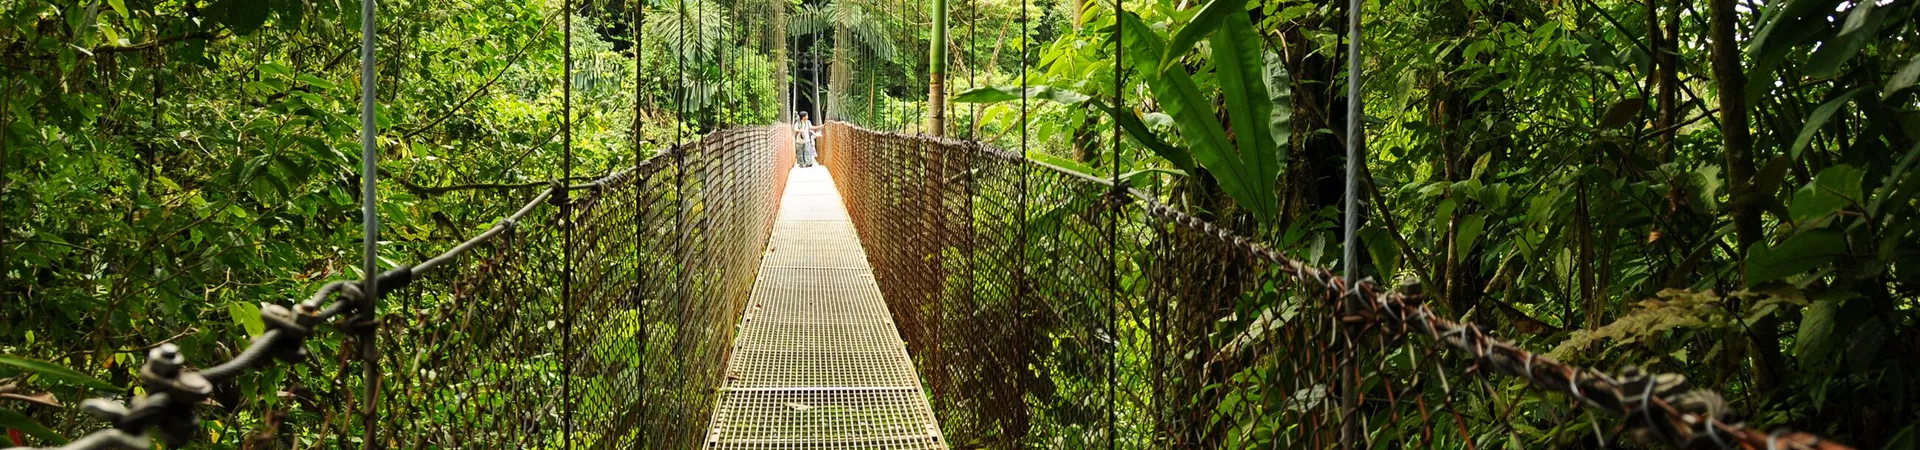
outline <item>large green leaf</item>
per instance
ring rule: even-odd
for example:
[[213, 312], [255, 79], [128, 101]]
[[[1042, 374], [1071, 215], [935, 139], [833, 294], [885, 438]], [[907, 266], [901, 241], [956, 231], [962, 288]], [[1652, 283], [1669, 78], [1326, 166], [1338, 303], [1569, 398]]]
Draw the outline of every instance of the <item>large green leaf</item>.
[[1868, 203], [1867, 214], [1877, 219], [1888, 212], [1882, 208], [1892, 205], [1897, 208], [1910, 203], [1906, 201], [1920, 189], [1920, 177], [1915, 174], [1916, 163], [1920, 163], [1920, 143], [1906, 151], [1906, 155], [1885, 178]]
[[1390, 278], [1397, 273], [1400, 263], [1398, 250], [1391, 230], [1378, 226], [1367, 226], [1359, 230], [1365, 248], [1368, 252], [1373, 265], [1378, 271], [1380, 275], [1390, 279], [1384, 281], [1392, 281]]
[[1920, 422], [1903, 429], [1890, 439], [1883, 450], [1913, 450], [1920, 449], [1920, 433], [1915, 432], [1920, 429]]
[[1745, 259], [1747, 284], [1754, 285], [1777, 280], [1825, 265], [1846, 250], [1846, 241], [1841, 233], [1829, 230], [1812, 230], [1795, 234], [1777, 246], [1770, 246], [1765, 242], [1756, 242], [1751, 246]]
[[1807, 147], [1817, 132], [1830, 120], [1840, 107], [1851, 101], [1854, 97], [1865, 91], [1861, 89], [1855, 89], [1842, 94], [1819, 106], [1809, 117], [1789, 151], [1792, 157], [1797, 158], [1803, 149]]
[[1265, 54], [1266, 78], [1267, 89], [1271, 106], [1271, 114], [1269, 120], [1269, 128], [1276, 150], [1287, 148], [1292, 134], [1291, 120], [1293, 107], [1291, 94], [1292, 86], [1290, 75], [1284, 66], [1284, 62], [1278, 54], [1269, 52]]
[[[1177, 61], [1178, 57], [1193, 49], [1196, 44], [1221, 26], [1227, 17], [1235, 15], [1244, 15], [1246, 11], [1246, 0], [1213, 0], [1202, 7], [1189, 23], [1174, 35], [1164, 53], [1159, 55], [1159, 62], [1156, 71], [1165, 71]], [[1258, 47], [1258, 40], [1245, 42], [1245, 45]], [[1125, 29], [1126, 33], [1134, 33], [1133, 29]], [[1218, 46], [1214, 50], [1219, 51]]]
[[112, 391], [119, 390], [114, 385], [66, 367], [44, 361], [7, 355], [0, 355], [0, 365], [7, 365], [40, 375], [45, 378], [73, 386]]
[[1794, 354], [1803, 365], [1816, 366], [1824, 364], [1833, 345], [1834, 322], [1840, 308], [1838, 299], [1822, 299], [1814, 302], [1805, 309], [1795, 340]]
[[1837, 36], [1822, 43], [1809, 60], [1806, 66], [1806, 75], [1813, 77], [1830, 77], [1837, 73], [1844, 64], [1868, 44], [1872, 42], [1880, 27], [1880, 23], [1886, 14], [1886, 10], [1877, 10], [1875, 2], [1855, 2]]
[[1278, 206], [1272, 188], [1278, 182], [1278, 149], [1275, 145], [1270, 127], [1273, 100], [1266, 89], [1265, 65], [1259, 43], [1259, 37], [1246, 13], [1239, 11], [1226, 14], [1219, 29], [1209, 40], [1213, 50], [1212, 60], [1216, 70], [1216, 81], [1223, 94], [1240, 159], [1251, 179], [1246, 181], [1258, 196], [1258, 203], [1245, 205], [1263, 222], [1276, 220]]
[[1194, 173], [1195, 169], [1193, 158], [1188, 150], [1170, 145], [1143, 122], [1142, 118], [1131, 110], [1123, 111], [1101, 101], [1092, 101], [1087, 103], [1112, 117], [1127, 134], [1186, 173]]
[[1920, 54], [1908, 63], [1891, 77], [1888, 80], [1881, 93], [1882, 99], [1886, 99], [1903, 90], [1914, 86], [1920, 79]]
[[1804, 227], [1817, 222], [1824, 218], [1849, 206], [1863, 202], [1861, 186], [1864, 174], [1861, 170], [1842, 163], [1826, 169], [1817, 174], [1814, 181], [1796, 190], [1788, 207], [1791, 220]]
[[256, 337], [264, 333], [264, 323], [260, 313], [260, 307], [256, 305], [237, 301], [229, 301], [227, 307], [230, 318], [234, 324], [239, 325], [251, 336]]
[[1074, 105], [1087, 101], [1090, 97], [1084, 94], [1070, 90], [1057, 88], [1050, 86], [1034, 86], [1023, 89], [1017, 87], [1003, 86], [977, 88], [963, 92], [954, 97], [953, 101], [957, 103], [977, 103], [990, 104], [1018, 100], [1024, 98], [1032, 98], [1052, 101], [1065, 104]]
[[1031, 160], [1065, 170], [1096, 178], [1102, 178], [1095, 174], [1095, 169], [1080, 162], [1037, 151], [1030, 151], [1026, 156]]
[[1016, 87], [987, 87], [970, 90], [956, 96], [954, 101], [958, 103], [999, 103], [1026, 98], [1035, 98], [1070, 105], [1086, 105], [1105, 113], [1114, 119], [1128, 135], [1186, 173], [1192, 173], [1195, 167], [1189, 152], [1168, 143], [1143, 122], [1139, 116], [1131, 111], [1122, 111], [1098, 100], [1091, 100], [1089, 96], [1072, 90], [1046, 86], [1032, 86], [1023, 90]]
[[[1755, 62], [1747, 74], [1754, 79], [1772, 79], [1773, 72], [1797, 46], [1834, 27], [1826, 19], [1843, 0], [1788, 0], [1773, 14], [1769, 16], [1765, 24], [1747, 44], [1747, 59]], [[1751, 104], [1760, 94], [1773, 87], [1773, 83], [1755, 82], [1749, 84], [1747, 95]]]
[[[1167, 114], [1173, 118], [1175, 126], [1197, 163], [1210, 171], [1223, 192], [1264, 221], [1271, 221], [1276, 214], [1275, 188], [1272, 182], [1262, 183], [1228, 138], [1222, 125], [1215, 115], [1211, 98], [1203, 94], [1197, 84], [1185, 70], [1170, 70], [1156, 73], [1148, 72], [1158, 66], [1153, 57], [1128, 58], [1134, 70], [1141, 72], [1146, 79], [1149, 90]], [[1136, 15], [1129, 13], [1121, 16], [1121, 26], [1125, 28], [1126, 49], [1129, 55], [1156, 55], [1163, 45], [1159, 37]]]
[[1485, 213], [1476, 213], [1465, 216], [1461, 220], [1455, 238], [1456, 249], [1463, 254], [1467, 253], [1477, 242], [1484, 232], [1487, 218]]
[[1201, 91], [1198, 86], [1184, 70], [1170, 70], [1149, 81], [1150, 89], [1163, 108], [1175, 121], [1176, 127], [1187, 143], [1196, 161], [1211, 172], [1225, 193], [1250, 209], [1263, 202], [1252, 184], [1255, 177], [1238, 156], [1222, 125], [1213, 113], [1212, 102]]
[[18, 412], [6, 409], [0, 409], [0, 428], [10, 428], [19, 430], [47, 442], [63, 445], [69, 442], [67, 438], [41, 424], [32, 418]]

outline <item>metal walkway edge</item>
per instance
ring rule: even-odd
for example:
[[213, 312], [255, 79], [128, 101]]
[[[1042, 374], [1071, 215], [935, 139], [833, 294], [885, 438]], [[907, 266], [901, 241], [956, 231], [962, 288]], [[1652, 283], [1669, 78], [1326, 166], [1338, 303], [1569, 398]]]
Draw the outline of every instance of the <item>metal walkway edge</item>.
[[823, 167], [793, 169], [769, 246], [732, 352], [704, 447], [711, 449], [943, 449], [948, 448], [901, 338], [881, 296], [850, 219], [830, 176]]

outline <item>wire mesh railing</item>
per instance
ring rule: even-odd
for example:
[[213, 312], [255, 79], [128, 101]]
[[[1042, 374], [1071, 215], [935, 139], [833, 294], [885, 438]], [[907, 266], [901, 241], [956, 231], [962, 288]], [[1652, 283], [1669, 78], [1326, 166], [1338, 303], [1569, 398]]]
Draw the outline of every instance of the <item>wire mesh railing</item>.
[[[348, 320], [369, 304], [353, 282], [332, 282], [293, 308], [265, 304], [260, 315], [267, 330], [228, 362], [200, 370], [173, 345], [156, 345], [139, 371], [145, 390], [125, 403], [113, 398], [89, 400], [83, 408], [109, 425], [61, 448], [148, 449], [155, 431], [172, 446], [211, 441], [247, 448], [688, 448], [698, 443], [720, 384], [736, 320], [750, 292], [793, 157], [789, 133], [782, 126], [734, 128], [664, 152], [632, 168], [585, 184], [552, 186], [484, 232], [434, 258], [385, 273], [373, 323]], [[236, 394], [268, 398], [261, 410], [210, 411], [202, 404], [243, 374], [264, 377], [263, 391]], [[258, 424], [241, 440], [203, 436], [201, 420]], [[353, 339], [308, 341], [330, 323]], [[364, 354], [357, 340], [377, 334], [377, 353]], [[373, 380], [361, 375], [369, 363], [376, 368]], [[378, 398], [361, 395], [370, 384]]]
[[871, 131], [836, 122], [826, 132], [822, 154], [841, 191], [888, 303], [933, 395], [933, 406], [954, 447], [1013, 448], [1370, 448], [1605, 447], [1620, 442], [1745, 449], [1848, 448], [1802, 432], [1761, 432], [1742, 425], [1717, 393], [1690, 385], [1679, 375], [1646, 373], [1632, 367], [1615, 373], [1568, 366], [1431, 312], [1411, 289], [1383, 289], [1366, 280], [1351, 286], [1336, 275], [1165, 206], [1147, 194], [976, 143]]

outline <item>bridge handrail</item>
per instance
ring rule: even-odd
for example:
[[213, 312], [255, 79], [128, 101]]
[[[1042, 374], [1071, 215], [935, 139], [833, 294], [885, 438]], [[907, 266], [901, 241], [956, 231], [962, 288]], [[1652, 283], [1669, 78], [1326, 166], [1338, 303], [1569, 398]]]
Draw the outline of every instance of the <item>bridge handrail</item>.
[[[264, 368], [273, 360], [297, 364], [307, 356], [305, 345], [315, 326], [338, 317], [349, 317], [370, 303], [361, 289], [364, 279], [330, 281], [314, 291], [309, 298], [290, 307], [262, 302], [260, 315], [267, 330], [255, 338], [234, 358], [209, 368], [197, 370], [187, 367], [187, 357], [171, 342], [151, 348], [138, 373], [147, 392], [124, 404], [109, 397], [86, 399], [81, 410], [112, 425], [55, 448], [62, 450], [145, 450], [153, 447], [147, 429], [158, 428], [171, 446], [181, 445], [198, 430], [199, 422], [195, 409], [212, 394], [213, 384], [230, 380], [253, 369]], [[657, 171], [685, 152], [686, 147], [728, 130], [720, 130], [686, 144], [675, 145], [634, 165], [584, 183], [564, 185], [557, 179], [515, 211], [477, 235], [417, 264], [398, 266], [379, 275], [379, 298], [405, 287], [415, 280], [516, 228], [522, 220], [544, 204], [567, 201], [568, 194], [578, 191], [598, 192], [603, 187], [637, 175]], [[370, 333], [374, 324], [345, 321], [335, 325], [350, 334]], [[3, 450], [28, 450], [25, 446]], [[329, 303], [328, 298], [342, 297]]]

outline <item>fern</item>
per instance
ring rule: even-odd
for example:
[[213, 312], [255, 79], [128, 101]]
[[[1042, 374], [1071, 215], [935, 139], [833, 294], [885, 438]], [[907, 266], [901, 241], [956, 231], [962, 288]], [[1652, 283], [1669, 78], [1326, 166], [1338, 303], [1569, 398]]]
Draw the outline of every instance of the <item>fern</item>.
[[[1634, 310], [1607, 325], [1592, 329], [1578, 330], [1546, 355], [1564, 361], [1572, 360], [1584, 350], [1604, 341], [1612, 341], [1615, 346], [1641, 342], [1648, 338], [1673, 330], [1726, 330], [1740, 328], [1772, 313], [1784, 304], [1806, 305], [1804, 294], [1796, 290], [1787, 290], [1759, 292], [1741, 291], [1724, 297], [1711, 291], [1693, 291], [1668, 288], [1656, 294], [1654, 298], [1640, 301]], [[1730, 311], [1728, 299], [1737, 300], [1730, 304], [1743, 306], [1741, 311]]]

